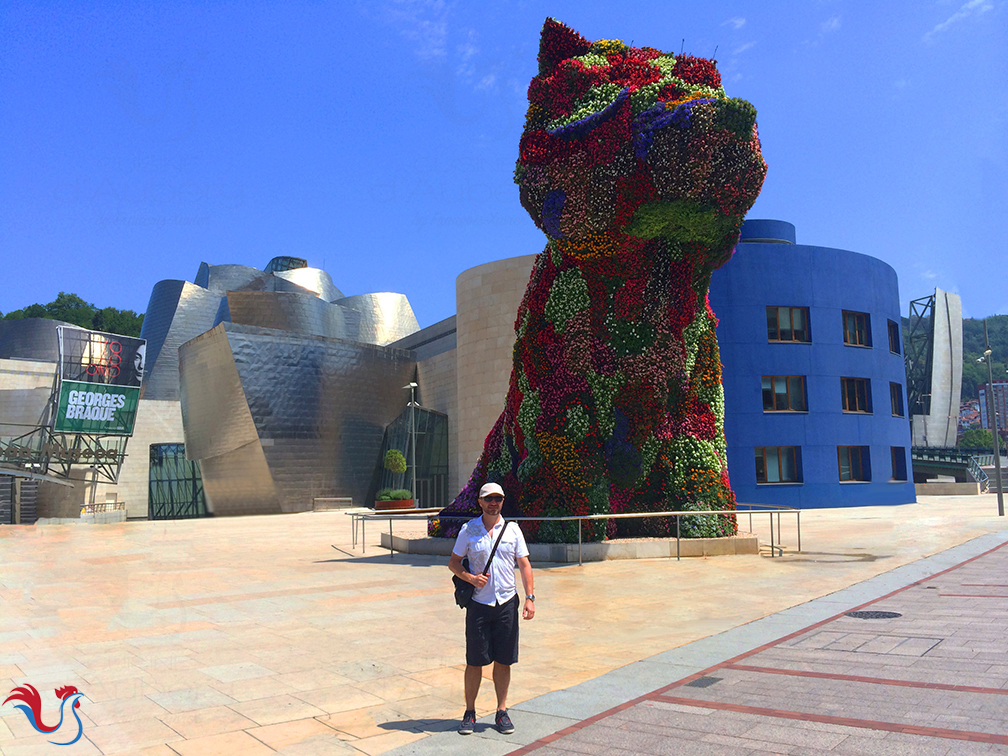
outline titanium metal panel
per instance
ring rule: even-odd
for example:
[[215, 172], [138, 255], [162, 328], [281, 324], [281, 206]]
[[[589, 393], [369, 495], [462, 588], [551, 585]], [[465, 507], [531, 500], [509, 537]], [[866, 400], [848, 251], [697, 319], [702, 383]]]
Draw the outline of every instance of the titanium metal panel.
[[229, 322], [304, 334], [337, 338], [355, 338], [359, 327], [359, 316], [351, 323], [352, 333], [348, 328], [344, 317], [349, 311], [329, 303], [308, 293], [300, 294], [289, 292], [229, 292], [226, 298]]
[[201, 263], [196, 279], [196, 285], [222, 294], [227, 291], [240, 290], [271, 290], [271, 275], [253, 267], [233, 264], [221, 265], [209, 265], [205, 263]]
[[58, 361], [58, 343], [56, 328], [62, 325], [73, 327], [71, 323], [43, 318], [26, 318], [14, 320], [0, 320], [0, 359], [8, 359], [15, 358], [54, 362]]
[[157, 283], [153, 288], [141, 330], [141, 338], [147, 339], [147, 360], [144, 383], [144, 399], [179, 400], [179, 386], [178, 348], [187, 341], [213, 327], [216, 314], [220, 305], [221, 295], [186, 281], [166, 280]]
[[320, 269], [309, 267], [305, 267], [282, 271], [277, 271], [272, 274], [275, 279], [275, 291], [286, 291], [281, 282], [286, 281], [312, 292], [322, 299], [328, 302], [343, 298], [343, 294], [333, 283], [331, 276], [326, 272]]
[[[294, 334], [233, 324], [224, 324], [234, 362], [283, 511], [310, 510], [314, 496], [351, 496], [357, 505], [367, 502], [386, 426], [402, 412], [410, 394], [401, 388], [414, 377], [415, 364], [412, 352], [341, 340]], [[203, 466], [204, 481], [216, 473]]]
[[181, 407], [187, 459], [205, 459], [221, 455], [259, 440], [249, 409], [225, 329], [226, 325], [222, 324], [186, 343], [179, 350]]
[[269, 469], [260, 444], [255, 442], [221, 455], [200, 460], [204, 492], [208, 512], [216, 516], [228, 516], [262, 514], [275, 514], [281, 511]]
[[419, 331], [419, 324], [405, 295], [391, 292], [382, 292], [351, 296], [338, 300], [334, 303], [361, 312], [361, 325], [358, 340], [371, 344], [386, 345]]
[[181, 406], [187, 459], [200, 461], [208, 510], [217, 515], [231, 515], [280, 512], [275, 488], [243, 390], [224, 325], [219, 325], [185, 344], [179, 350], [181, 382]]

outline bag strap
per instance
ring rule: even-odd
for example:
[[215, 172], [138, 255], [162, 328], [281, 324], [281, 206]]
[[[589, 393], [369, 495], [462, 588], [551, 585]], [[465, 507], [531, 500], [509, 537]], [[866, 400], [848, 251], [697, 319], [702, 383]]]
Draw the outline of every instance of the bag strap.
[[500, 542], [509, 524], [505, 519], [501, 532], [497, 538], [486, 565], [482, 573], [483, 575], [487, 574]]

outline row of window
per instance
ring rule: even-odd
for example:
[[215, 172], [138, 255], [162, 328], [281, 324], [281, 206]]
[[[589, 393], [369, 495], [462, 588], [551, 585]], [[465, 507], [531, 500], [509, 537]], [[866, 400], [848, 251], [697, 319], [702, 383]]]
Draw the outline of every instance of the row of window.
[[[783, 447], [755, 447], [756, 483], [802, 483], [801, 462], [801, 447], [785, 446]], [[870, 482], [872, 479], [869, 446], [837, 446], [838, 481], [842, 482]], [[907, 481], [906, 447], [890, 447], [891, 481]]]
[[[788, 342], [811, 343], [812, 337], [808, 307], [767, 306], [766, 311], [768, 340], [772, 342]], [[873, 347], [871, 332], [870, 314], [845, 310], [841, 312], [844, 344], [869, 348]], [[896, 321], [888, 320], [889, 350], [895, 354], [901, 354], [900, 338], [900, 326]]]
[[[807, 412], [808, 408], [805, 376], [762, 376], [763, 412]], [[870, 379], [849, 377], [841, 377], [840, 382], [842, 407], [844, 412], [872, 414], [871, 385]], [[890, 382], [891, 411], [893, 416], [904, 417], [903, 393], [901, 384]]]

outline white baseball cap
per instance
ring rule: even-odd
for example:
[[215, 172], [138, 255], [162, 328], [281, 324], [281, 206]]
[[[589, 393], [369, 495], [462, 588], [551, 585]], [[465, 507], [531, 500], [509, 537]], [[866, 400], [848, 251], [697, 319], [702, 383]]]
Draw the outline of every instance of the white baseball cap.
[[484, 498], [488, 495], [493, 494], [498, 494], [504, 497], [504, 492], [501, 486], [496, 483], [486, 483], [481, 487], [479, 494], [479, 498]]

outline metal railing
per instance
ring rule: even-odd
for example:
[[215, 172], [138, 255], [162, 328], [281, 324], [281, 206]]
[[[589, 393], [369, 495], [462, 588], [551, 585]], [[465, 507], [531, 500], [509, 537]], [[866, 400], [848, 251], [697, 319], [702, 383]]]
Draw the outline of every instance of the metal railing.
[[113, 502], [105, 502], [86, 504], [81, 507], [81, 516], [124, 510], [126, 510], [126, 502], [118, 501]]
[[955, 447], [911, 447], [911, 462], [925, 462], [942, 463], [957, 467], [965, 467], [975, 481], [979, 484], [981, 492], [987, 492], [989, 488], [989, 478], [980, 465], [984, 462], [992, 462], [994, 453], [985, 454], [978, 456], [974, 450], [965, 450]]
[[[801, 552], [800, 518], [801, 510], [783, 506], [774, 507], [759, 505], [740, 505], [734, 510], [671, 511], [626, 513], [608, 513], [589, 515], [523, 517], [510, 517], [507, 521], [566, 522], [578, 521], [578, 565], [583, 564], [582, 554], [583, 544], [583, 521], [600, 520], [669, 517], [674, 517], [676, 521], [676, 559], [680, 560], [681, 518], [685, 516], [724, 516], [748, 514], [750, 530], [752, 534], [753, 515], [767, 514], [770, 519], [770, 547], [771, 557], [777, 556], [776, 552], [783, 556], [781, 529], [781, 514], [792, 514], [796, 515], [797, 551]], [[441, 509], [379, 512], [351, 512], [353, 532], [353, 549], [357, 546], [357, 524], [361, 526], [362, 553], [366, 553], [366, 520], [389, 520], [389, 542], [390, 558], [394, 556], [393, 520], [471, 520], [475, 515], [440, 515]], [[777, 541], [774, 541], [774, 518], [777, 514]]]

